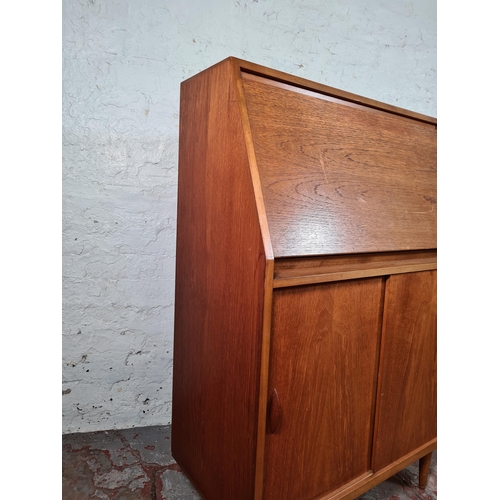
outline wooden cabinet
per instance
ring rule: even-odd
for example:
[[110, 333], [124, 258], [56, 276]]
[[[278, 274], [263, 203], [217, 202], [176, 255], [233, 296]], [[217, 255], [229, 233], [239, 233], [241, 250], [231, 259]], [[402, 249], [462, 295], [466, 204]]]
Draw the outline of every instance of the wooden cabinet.
[[424, 482], [429, 456], [436, 445], [436, 119], [364, 98], [230, 57], [181, 84], [178, 215], [175, 310], [172, 454], [206, 500], [330, 500], [353, 499], [416, 460], [421, 459]]

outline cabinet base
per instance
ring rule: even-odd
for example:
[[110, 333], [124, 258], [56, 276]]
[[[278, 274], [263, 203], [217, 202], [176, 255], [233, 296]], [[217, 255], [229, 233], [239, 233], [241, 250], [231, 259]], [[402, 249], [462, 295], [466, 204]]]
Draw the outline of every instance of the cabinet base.
[[[413, 452], [384, 468], [376, 472], [371, 471], [343, 487], [318, 498], [318, 500], [353, 500], [369, 490], [405, 468], [417, 460], [421, 459], [420, 464], [421, 470], [419, 480], [419, 488], [425, 488], [430, 462], [431, 452], [437, 448], [437, 439], [434, 439]], [[427, 461], [427, 467], [425, 471], [425, 461]]]

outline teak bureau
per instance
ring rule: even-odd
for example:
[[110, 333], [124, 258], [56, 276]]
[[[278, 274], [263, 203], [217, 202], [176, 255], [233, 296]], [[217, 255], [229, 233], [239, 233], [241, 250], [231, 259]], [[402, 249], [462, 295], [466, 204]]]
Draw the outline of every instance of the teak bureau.
[[230, 57], [181, 84], [172, 435], [172, 454], [206, 500], [269, 500], [352, 499], [420, 458], [421, 486], [425, 485], [430, 455], [436, 444], [436, 119], [364, 98]]

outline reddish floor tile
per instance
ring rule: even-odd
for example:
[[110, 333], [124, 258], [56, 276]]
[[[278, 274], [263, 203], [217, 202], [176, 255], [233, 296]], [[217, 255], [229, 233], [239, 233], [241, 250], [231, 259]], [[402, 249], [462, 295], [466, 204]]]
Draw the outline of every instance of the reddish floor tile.
[[[162, 426], [69, 435], [63, 436], [63, 475], [62, 482], [63, 500], [86, 500], [90, 499], [117, 500], [200, 500], [200, 496], [172, 457], [170, 449], [170, 426]], [[356, 500], [437, 500], [437, 460], [434, 452], [431, 464], [427, 488], [423, 490], [418, 489], [418, 461], [375, 488], [361, 496]]]

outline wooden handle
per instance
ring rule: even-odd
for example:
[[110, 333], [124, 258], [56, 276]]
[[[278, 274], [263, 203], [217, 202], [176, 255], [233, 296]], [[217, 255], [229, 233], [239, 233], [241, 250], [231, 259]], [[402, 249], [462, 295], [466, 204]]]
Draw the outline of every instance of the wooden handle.
[[272, 394], [269, 400], [268, 406], [267, 419], [267, 425], [268, 433], [272, 434], [276, 433], [279, 429], [281, 423], [282, 417], [282, 409], [276, 389], [274, 389]]

